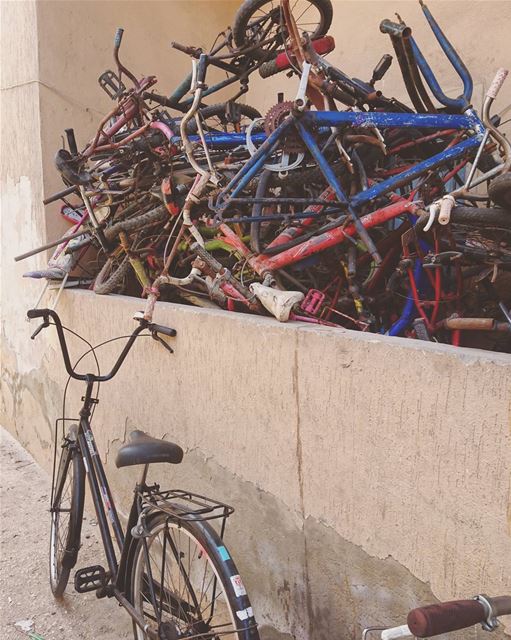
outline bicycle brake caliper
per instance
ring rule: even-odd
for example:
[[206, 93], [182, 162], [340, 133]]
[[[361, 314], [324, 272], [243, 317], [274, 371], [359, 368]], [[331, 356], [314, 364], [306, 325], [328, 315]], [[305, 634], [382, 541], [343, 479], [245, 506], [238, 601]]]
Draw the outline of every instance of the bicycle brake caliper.
[[131, 533], [133, 538], [139, 539], [145, 537], [149, 537], [150, 533], [146, 527], [146, 518], [148, 513], [148, 509], [143, 509], [140, 513], [136, 525], [132, 527]]

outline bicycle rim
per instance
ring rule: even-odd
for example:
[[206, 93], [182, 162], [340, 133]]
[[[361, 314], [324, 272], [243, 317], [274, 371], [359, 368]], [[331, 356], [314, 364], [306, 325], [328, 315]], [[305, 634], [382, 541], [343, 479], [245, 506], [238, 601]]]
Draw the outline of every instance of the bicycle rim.
[[76, 561], [79, 543], [83, 505], [83, 469], [80, 471], [81, 459], [69, 449], [69, 444], [62, 452], [57, 483], [57, 490], [53, 501], [51, 515], [49, 568], [50, 572], [50, 586], [55, 597], [61, 597], [68, 583], [70, 571]]
[[[284, 46], [287, 34], [280, 8], [279, 0], [253, 0], [243, 4], [239, 9], [233, 29], [235, 42], [239, 46], [253, 46], [264, 41], [271, 41], [260, 51], [256, 50], [252, 53], [256, 57], [265, 51], [280, 49]], [[292, 0], [290, 7], [299, 31], [308, 33], [313, 39], [325, 34], [331, 23], [332, 9], [330, 3], [326, 0]]]
[[[182, 526], [165, 517], [157, 521], [146, 540], [147, 554], [141, 540], [134, 562], [132, 577], [132, 602], [136, 610], [141, 613], [153, 633], [164, 639], [170, 640], [176, 637], [199, 637], [204, 640], [222, 636], [243, 638], [245, 629], [238, 629], [236, 612], [239, 608], [231, 592], [232, 586], [229, 576], [212, 561], [211, 549], [207, 550], [207, 543], [204, 539], [202, 523], [189, 522]], [[134, 625], [134, 636], [136, 640], [144, 640], [148, 637], [139, 627]]]

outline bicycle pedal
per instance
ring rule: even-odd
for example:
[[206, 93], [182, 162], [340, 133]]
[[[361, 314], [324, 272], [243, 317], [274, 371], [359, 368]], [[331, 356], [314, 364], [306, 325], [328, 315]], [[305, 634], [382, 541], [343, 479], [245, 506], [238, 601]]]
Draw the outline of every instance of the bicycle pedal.
[[107, 94], [112, 100], [116, 100], [126, 91], [126, 87], [117, 74], [111, 70], [107, 70], [98, 78], [98, 82], [100, 86]]
[[92, 566], [83, 568], [76, 571], [74, 579], [74, 588], [79, 593], [83, 593], [96, 590], [105, 587], [107, 582], [107, 574], [104, 568], [99, 565]]

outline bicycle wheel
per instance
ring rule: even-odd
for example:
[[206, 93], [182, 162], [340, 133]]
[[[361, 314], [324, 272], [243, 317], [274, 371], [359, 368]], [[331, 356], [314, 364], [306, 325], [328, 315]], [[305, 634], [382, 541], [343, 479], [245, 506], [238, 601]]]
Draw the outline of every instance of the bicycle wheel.
[[130, 265], [128, 256], [121, 254], [121, 257], [116, 258], [112, 257], [108, 258], [105, 264], [97, 275], [93, 285], [93, 291], [99, 295], [107, 295], [116, 291], [120, 292], [124, 292], [124, 283], [125, 279], [128, 274]]
[[[489, 227], [499, 227], [507, 230], [511, 228], [511, 210], [504, 209], [496, 207], [490, 208], [459, 206], [455, 206], [451, 212], [451, 223], [482, 228]], [[424, 232], [424, 228], [428, 220], [427, 216], [424, 216], [417, 221], [415, 228], [420, 235], [425, 236], [430, 232]]]
[[[233, 27], [233, 35], [235, 43], [239, 48], [251, 47], [263, 42], [268, 42], [252, 52], [253, 57], [259, 57], [267, 56], [270, 51], [276, 51], [283, 48], [287, 37], [286, 29], [282, 24], [282, 20], [279, 0], [245, 0], [237, 12]], [[330, 0], [292, 0], [291, 9], [299, 31], [308, 33], [313, 40], [326, 34], [331, 24], [333, 13], [332, 5]]]
[[498, 176], [491, 182], [488, 188], [488, 194], [494, 203], [502, 207], [509, 209], [511, 208], [511, 172], [509, 172]]
[[169, 214], [167, 210], [164, 206], [159, 206], [154, 209], [134, 217], [113, 224], [105, 229], [105, 238], [110, 241], [113, 241], [123, 231], [127, 233], [141, 229], [146, 226], [165, 221], [169, 218]]
[[148, 637], [157, 637], [166, 640], [189, 636], [198, 637], [205, 640], [228, 634], [238, 640], [260, 640], [248, 597], [235, 565], [221, 539], [207, 522], [190, 520], [180, 522], [163, 513], [157, 513], [148, 524], [149, 534], [137, 542], [131, 566], [130, 599], [137, 612], [142, 615], [152, 634], [148, 635], [134, 623], [134, 640], [144, 640]]
[[451, 223], [481, 225], [484, 229], [484, 226], [501, 226], [508, 230], [511, 226], [511, 211], [507, 209], [495, 208], [469, 207], [455, 206], [451, 213]]
[[57, 598], [62, 597], [68, 582], [70, 573], [76, 562], [79, 548], [83, 513], [85, 485], [85, 473], [82, 458], [77, 448], [76, 440], [77, 436], [77, 428], [72, 426], [63, 444], [51, 509], [50, 552], [50, 584], [53, 595]]
[[[229, 115], [227, 103], [219, 103], [199, 109], [200, 114], [204, 131], [212, 133], [221, 133], [225, 132], [232, 133], [243, 132], [251, 121], [262, 116], [260, 112], [255, 108], [245, 104], [237, 103], [235, 105], [240, 111], [240, 119], [239, 123], [234, 123]], [[187, 132], [192, 135], [197, 133], [197, 124], [195, 118], [187, 124]]]

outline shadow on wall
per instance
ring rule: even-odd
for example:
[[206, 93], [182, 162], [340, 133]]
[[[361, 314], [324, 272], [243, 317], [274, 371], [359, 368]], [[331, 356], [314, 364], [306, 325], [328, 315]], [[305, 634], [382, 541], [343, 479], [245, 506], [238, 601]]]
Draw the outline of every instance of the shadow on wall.
[[[235, 506], [236, 510], [227, 524], [226, 542], [233, 554], [238, 569], [247, 587], [259, 626], [262, 640], [331, 640], [335, 638], [361, 638], [363, 629], [370, 626], [394, 626], [405, 624], [408, 611], [418, 606], [438, 602], [429, 585], [419, 580], [391, 556], [380, 558], [369, 555], [363, 548], [344, 539], [330, 527], [311, 517], [305, 519], [273, 496], [238, 478], [198, 451], [189, 451], [178, 469], [172, 471], [179, 485], [205, 495], [211, 494]], [[479, 627], [439, 637], [445, 640], [462, 640], [469, 633], [472, 640], [482, 640], [487, 634]], [[167, 470], [161, 464], [152, 471], [152, 479], [162, 478]], [[507, 637], [502, 628], [492, 638], [503, 640]]]

